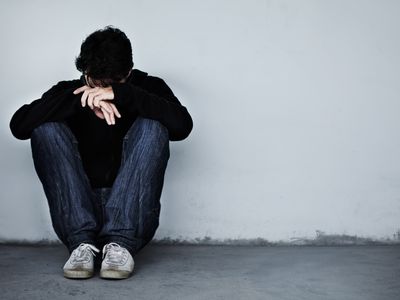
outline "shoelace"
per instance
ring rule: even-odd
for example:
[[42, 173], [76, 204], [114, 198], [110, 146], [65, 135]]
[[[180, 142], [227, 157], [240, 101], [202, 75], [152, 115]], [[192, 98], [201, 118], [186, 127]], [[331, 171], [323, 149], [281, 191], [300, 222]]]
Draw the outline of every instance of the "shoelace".
[[97, 255], [93, 252], [99, 252], [101, 251], [94, 246], [90, 244], [85, 243], [81, 243], [74, 252], [75, 252], [75, 260], [78, 261], [82, 261], [88, 258], [88, 255], [91, 254], [94, 256], [96, 256]]
[[106, 244], [103, 248], [103, 254], [102, 258], [104, 259], [104, 258], [107, 254], [107, 259], [112, 262], [115, 263], [120, 263], [125, 257], [125, 252], [123, 247], [122, 247], [118, 244], [114, 242], [113, 242]]

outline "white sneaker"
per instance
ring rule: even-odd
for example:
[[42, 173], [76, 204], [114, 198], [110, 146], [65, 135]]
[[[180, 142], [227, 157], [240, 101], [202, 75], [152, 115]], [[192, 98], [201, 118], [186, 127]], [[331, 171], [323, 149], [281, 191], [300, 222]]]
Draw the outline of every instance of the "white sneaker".
[[103, 260], [101, 265], [100, 276], [102, 278], [106, 278], [119, 279], [128, 278], [133, 271], [134, 265], [134, 261], [131, 255], [127, 249], [114, 242], [106, 244], [103, 248]]
[[99, 252], [101, 251], [91, 244], [85, 243], [81, 243], [78, 247], [74, 249], [70, 256], [70, 257], [63, 267], [64, 276], [68, 278], [89, 278], [93, 276], [94, 272], [94, 259], [95, 253], [92, 251]]

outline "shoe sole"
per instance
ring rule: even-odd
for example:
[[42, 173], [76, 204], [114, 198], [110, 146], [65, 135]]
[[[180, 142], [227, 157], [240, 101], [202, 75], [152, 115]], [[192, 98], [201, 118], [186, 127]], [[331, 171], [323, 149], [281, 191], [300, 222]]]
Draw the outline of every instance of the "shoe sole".
[[92, 277], [94, 274], [94, 272], [93, 271], [85, 270], [64, 270], [64, 277], [68, 278], [79, 279], [84, 279]]
[[101, 270], [100, 272], [100, 276], [101, 278], [112, 279], [124, 279], [129, 277], [131, 273], [132, 272], [126, 271], [118, 270]]

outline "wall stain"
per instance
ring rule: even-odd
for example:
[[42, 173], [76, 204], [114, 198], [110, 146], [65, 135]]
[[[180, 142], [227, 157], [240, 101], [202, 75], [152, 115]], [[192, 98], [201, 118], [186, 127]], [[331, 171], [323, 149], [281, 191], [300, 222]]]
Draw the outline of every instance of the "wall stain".
[[[288, 240], [270, 241], [263, 238], [247, 239], [243, 238], [239, 239], [214, 239], [208, 236], [200, 238], [189, 239], [185, 238], [173, 238], [167, 237], [160, 239], [153, 239], [150, 244], [161, 245], [226, 245], [249, 246], [343, 246], [366, 245], [391, 245], [400, 244], [400, 229], [390, 238], [382, 238], [376, 239], [368, 237], [360, 237], [356, 235], [336, 234], [327, 234], [320, 230], [316, 230], [316, 234], [314, 238], [302, 237], [293, 237]], [[61, 241], [57, 240], [42, 239], [37, 241], [27, 240], [0, 239], [0, 244], [14, 245], [16, 246], [20, 245], [23, 246], [27, 245], [32, 246], [53, 246], [62, 245]]]

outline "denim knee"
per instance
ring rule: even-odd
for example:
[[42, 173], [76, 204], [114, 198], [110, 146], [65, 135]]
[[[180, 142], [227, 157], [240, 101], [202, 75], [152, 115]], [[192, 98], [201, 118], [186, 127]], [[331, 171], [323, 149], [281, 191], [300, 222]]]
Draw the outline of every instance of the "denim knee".
[[160, 121], [152, 119], [142, 117], [138, 116], [133, 125], [139, 129], [140, 130], [149, 130], [161, 137], [166, 138], [168, 139], [169, 135], [168, 130], [165, 125], [163, 125]]
[[136, 153], [145, 153], [144, 157], [147, 159], [167, 161], [170, 157], [169, 140], [169, 133], [167, 127], [157, 120], [141, 117], [137, 117], [137, 118], [123, 138], [123, 144], [121, 158], [121, 162], [126, 162], [128, 155], [132, 155], [133, 149], [137, 149], [137, 147], [144, 149], [143, 151], [137, 150]]
[[63, 133], [65, 133], [76, 143], [76, 139], [70, 131], [70, 130], [67, 125], [62, 122], [45, 122], [35, 128], [32, 132], [31, 139], [32, 143], [47, 141], [52, 140], [58, 136]]
[[164, 145], [169, 144], [169, 133], [167, 127], [157, 120], [141, 117], [139, 116], [132, 125], [130, 129], [126, 134], [124, 138], [124, 143], [126, 143], [128, 139], [131, 139], [133, 135], [136, 138], [145, 139], [147, 143], [152, 143], [154, 142], [160, 145]]

